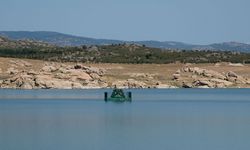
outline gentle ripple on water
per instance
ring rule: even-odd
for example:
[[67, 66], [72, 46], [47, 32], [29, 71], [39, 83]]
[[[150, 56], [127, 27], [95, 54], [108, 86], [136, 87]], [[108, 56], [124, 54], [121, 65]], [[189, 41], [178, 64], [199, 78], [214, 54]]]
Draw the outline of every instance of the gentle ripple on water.
[[0, 90], [0, 150], [118, 150], [154, 150], [240, 150], [246, 150], [250, 148], [250, 89], [214, 89], [210, 90], [198, 89], [172, 89], [170, 90], [132, 90], [134, 101], [131, 103], [105, 103], [103, 100], [103, 92], [107, 90], [33, 90]]

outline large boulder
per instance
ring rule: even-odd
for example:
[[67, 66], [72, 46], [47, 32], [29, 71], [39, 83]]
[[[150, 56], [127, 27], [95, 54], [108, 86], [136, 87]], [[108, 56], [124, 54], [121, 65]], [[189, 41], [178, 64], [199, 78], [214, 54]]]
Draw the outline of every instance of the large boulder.
[[234, 67], [243, 67], [245, 66], [241, 63], [230, 63], [227, 65]]
[[190, 83], [182, 82], [182, 87], [185, 88], [193, 88], [192, 84]]
[[177, 73], [173, 74], [173, 80], [177, 80], [180, 79], [181, 75], [179, 74], [175, 74]]
[[73, 83], [69, 81], [61, 80], [53, 80], [51, 81], [52, 87], [52, 88], [57, 89], [72, 89], [72, 87]]
[[181, 74], [181, 70], [179, 69], [174, 73], [177, 74]]
[[82, 69], [84, 67], [80, 64], [76, 64], [74, 67], [74, 69]]
[[26, 73], [29, 75], [33, 75], [31, 76], [38, 75], [39, 75], [39, 73], [33, 70], [31, 70]]
[[198, 75], [202, 75], [204, 71], [204, 69], [201, 69], [197, 67], [194, 67], [192, 70], [194, 71], [192, 72]]
[[45, 75], [40, 75], [36, 76], [34, 80], [35, 80], [35, 86], [39, 88], [47, 88], [48, 89], [53, 87], [51, 82], [52, 80], [53, 79], [49, 76]]
[[1, 87], [4, 88], [8, 88], [10, 87], [26, 89], [33, 89], [34, 85], [34, 83], [33, 76], [29, 75], [28, 76], [26, 72], [20, 72], [22, 73], [18, 73], [13, 76], [12, 77], [7, 79], [3, 81]]
[[241, 76], [238, 76], [236, 80], [236, 83], [241, 84], [247, 84], [247, 80]]
[[187, 67], [185, 67], [181, 70], [183, 70], [183, 72], [189, 72], [189, 68]]
[[221, 88], [228, 87], [233, 85], [233, 83], [225, 80], [218, 79], [212, 78], [214, 79], [210, 79], [210, 81], [215, 83], [216, 85], [216, 87]]
[[45, 66], [40, 70], [43, 72], [54, 72], [58, 70], [56, 67], [52, 66]]
[[243, 78], [243, 77], [239, 75], [234, 72], [231, 71], [227, 73], [227, 80], [228, 80], [232, 82], [234, 82], [238, 84], [246, 84], [247, 82], [247, 80]]
[[10, 67], [12, 68], [9, 68], [7, 69], [7, 73], [11, 75], [17, 74], [19, 71], [17, 69]]
[[70, 70], [65, 67], [60, 67], [58, 70], [59, 73], [63, 73], [64, 74], [68, 72], [66, 71]]
[[26, 82], [25, 82], [19, 87], [22, 89], [33, 89], [34, 87], [34, 83]]
[[90, 74], [93, 73], [95, 73], [101, 76], [105, 73], [105, 70], [103, 69], [98, 68], [94, 67], [90, 67], [84, 66], [81, 68], [86, 72]]
[[99, 80], [100, 78], [100, 76], [96, 73], [92, 73], [91, 72], [90, 77], [96, 80]]
[[73, 83], [71, 81], [67, 81], [53, 78], [50, 76], [38, 75], [40, 76], [36, 76], [35, 81], [35, 83], [36, 87], [41, 88], [52, 89], [50, 88], [57, 89], [72, 89], [72, 87]]
[[66, 80], [69, 80], [71, 78], [70, 75], [62, 73], [56, 73], [54, 76], [54, 78]]
[[226, 76], [222, 75], [222, 74], [212, 70], [204, 70], [203, 75], [206, 77], [210, 77], [224, 80], [226, 79]]
[[231, 77], [236, 78], [238, 77], [238, 74], [234, 73], [236, 72], [231, 71], [227, 73], [227, 77]]
[[250, 79], [246, 80], [246, 84], [250, 84], [250, 80], [248, 80]]
[[25, 61], [24, 64], [25, 67], [32, 67], [32, 64], [28, 62]]
[[177, 87], [166, 84], [160, 83], [162, 82], [157, 82], [155, 86], [153, 87], [156, 88], [160, 89], [173, 88], [177, 88]]
[[66, 72], [70, 75], [68, 76], [71, 76], [72, 81], [75, 81], [80, 80], [81, 81], [92, 80], [91, 76], [87, 73], [81, 70], [69, 69], [71, 70], [69, 70]]
[[194, 82], [194, 86], [198, 87], [203, 86], [214, 87], [214, 84], [212, 82], [205, 80], [198, 80]]
[[117, 81], [112, 84], [113, 88], [115, 86], [119, 88], [145, 88], [147, 87], [145, 83], [140, 81], [137, 81], [133, 79], [129, 79], [124, 81]]
[[128, 88], [145, 88], [146, 86], [147, 85], [143, 82], [134, 80], [135, 79], [129, 79], [124, 83], [127, 84]]

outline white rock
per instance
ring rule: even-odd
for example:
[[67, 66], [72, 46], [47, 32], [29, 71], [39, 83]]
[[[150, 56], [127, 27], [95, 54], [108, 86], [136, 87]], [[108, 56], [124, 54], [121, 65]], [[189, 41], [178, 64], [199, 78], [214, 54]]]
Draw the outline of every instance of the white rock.
[[230, 63], [227, 65], [234, 67], [244, 67], [244, 65], [240, 63]]

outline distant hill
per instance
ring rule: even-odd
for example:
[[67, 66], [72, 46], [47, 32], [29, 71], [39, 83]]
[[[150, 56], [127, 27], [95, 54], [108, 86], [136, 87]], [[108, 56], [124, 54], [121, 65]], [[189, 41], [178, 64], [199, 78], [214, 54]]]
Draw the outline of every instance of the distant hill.
[[214, 44], [206, 45], [198, 45], [188, 44], [180, 42], [168, 41], [164, 42], [156, 41], [125, 41], [117, 40], [101, 39], [97, 39], [77, 36], [59, 33], [58, 32], [36, 31], [38, 32], [20, 31], [0, 31], [0, 36], [8, 37], [9, 38], [15, 40], [21, 40], [28, 39], [38, 41], [46, 42], [52, 44], [54, 44], [60, 46], [70, 46], [91, 45], [108, 45], [113, 44], [130, 43], [134, 43], [149, 46], [147, 47], [152, 47], [166, 49], [175, 49], [196, 50], [212, 50], [233, 51], [246, 52], [250, 52], [250, 45], [248, 44], [233, 42], [218, 43]]
[[51, 48], [56, 46], [57, 45], [53, 45], [43, 42], [42, 42], [31, 40], [11, 40], [7, 38], [3, 37], [0, 36], [0, 48], [3, 49], [5, 48], [10, 49], [17, 49], [34, 48], [34, 47], [41, 48]]
[[162, 64], [179, 62], [184, 63], [214, 63], [221, 62], [244, 63], [250, 63], [250, 53], [244, 53], [225, 51], [214, 51], [180, 50], [164, 50], [159, 48], [155, 48], [149, 47], [139, 44], [127, 44], [129, 43], [107, 45], [77, 46], [66, 46], [64, 47], [46, 43], [46, 42], [37, 41], [28, 39], [29, 40], [12, 40], [5, 37], [0, 37], [0, 57], [12, 57], [16, 58], [37, 59], [51, 61], [66, 62], [109, 63], [127, 63], [138, 64], [149, 63]]
[[26, 39], [32, 40], [46, 42], [52, 44], [54, 44], [60, 46], [71, 46], [90, 45], [97, 45], [116, 44], [123, 43], [122, 41], [116, 40], [98, 39], [83, 37], [76, 36], [55, 32], [39, 31], [35, 32], [25, 31], [0, 31], [0, 36], [3, 36], [13, 40], [28, 40]]

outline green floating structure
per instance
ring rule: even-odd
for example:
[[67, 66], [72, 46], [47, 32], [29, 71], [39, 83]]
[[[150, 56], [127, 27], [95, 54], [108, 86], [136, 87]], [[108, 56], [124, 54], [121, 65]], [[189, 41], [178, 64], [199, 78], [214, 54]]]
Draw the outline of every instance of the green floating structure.
[[104, 98], [105, 102], [111, 101], [114, 102], [131, 102], [132, 100], [132, 93], [130, 92], [126, 92], [126, 95], [122, 89], [115, 88], [112, 93], [110, 97], [108, 93], [109, 92], [105, 92], [104, 94]]

